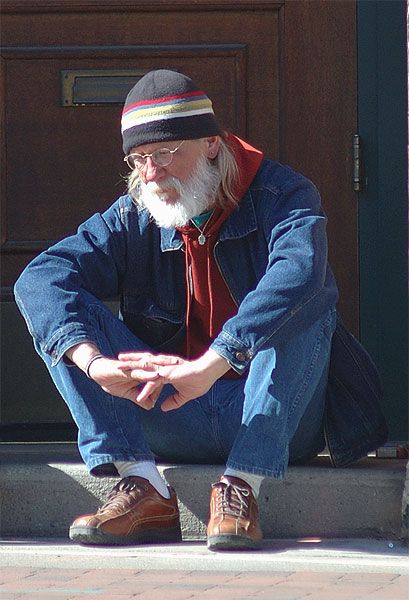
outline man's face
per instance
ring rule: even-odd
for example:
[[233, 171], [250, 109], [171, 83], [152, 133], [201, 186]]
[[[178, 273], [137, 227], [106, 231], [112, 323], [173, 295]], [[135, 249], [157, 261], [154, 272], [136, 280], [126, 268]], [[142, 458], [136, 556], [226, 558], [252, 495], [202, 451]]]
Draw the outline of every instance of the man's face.
[[[219, 148], [219, 138], [215, 137], [196, 140], [186, 140], [172, 156], [172, 162], [165, 167], [157, 165], [151, 157], [147, 157], [145, 166], [139, 171], [140, 187], [140, 201], [149, 211], [158, 225], [162, 227], [172, 227], [183, 226], [193, 217], [209, 209], [214, 203], [216, 193], [220, 183], [218, 170], [208, 160], [216, 156]], [[173, 150], [180, 145], [181, 141], [148, 144], [132, 149], [130, 153], [150, 154], [156, 150], [166, 148]]]
[[[192, 173], [197, 163], [198, 158], [203, 154], [204, 148], [201, 140], [186, 140], [181, 146], [172, 156], [172, 161], [168, 166], [164, 167], [156, 165], [152, 158], [147, 158], [146, 163], [140, 172], [140, 179], [145, 184], [153, 182], [160, 186], [163, 181], [170, 177], [175, 177], [184, 184]], [[182, 140], [178, 141], [164, 142], [143, 145], [132, 149], [130, 153], [135, 152], [142, 155], [150, 154], [157, 150], [165, 148], [172, 150], [180, 146]]]

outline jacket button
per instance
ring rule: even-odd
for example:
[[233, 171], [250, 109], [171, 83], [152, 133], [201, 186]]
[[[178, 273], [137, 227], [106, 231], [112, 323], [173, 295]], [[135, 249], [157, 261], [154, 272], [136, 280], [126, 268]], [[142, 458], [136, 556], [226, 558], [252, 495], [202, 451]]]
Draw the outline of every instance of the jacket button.
[[241, 362], [245, 362], [246, 361], [246, 357], [245, 353], [241, 352], [236, 352], [235, 355], [236, 359]]

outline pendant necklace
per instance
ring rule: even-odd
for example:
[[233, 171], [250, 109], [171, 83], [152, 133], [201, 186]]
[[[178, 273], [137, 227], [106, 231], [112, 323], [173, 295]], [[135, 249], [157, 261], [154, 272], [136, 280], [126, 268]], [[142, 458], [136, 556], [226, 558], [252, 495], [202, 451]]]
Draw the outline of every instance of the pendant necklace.
[[205, 233], [204, 233], [214, 213], [214, 209], [211, 213], [204, 226], [202, 230], [191, 218], [191, 222], [194, 226], [198, 230], [200, 234], [198, 237], [198, 241], [199, 245], [203, 246], [206, 242], [206, 238]]
[[198, 237], [198, 241], [199, 245], [204, 245], [206, 241], [206, 238], [203, 231], [196, 225], [195, 225], [199, 231], [200, 233], [200, 235]]

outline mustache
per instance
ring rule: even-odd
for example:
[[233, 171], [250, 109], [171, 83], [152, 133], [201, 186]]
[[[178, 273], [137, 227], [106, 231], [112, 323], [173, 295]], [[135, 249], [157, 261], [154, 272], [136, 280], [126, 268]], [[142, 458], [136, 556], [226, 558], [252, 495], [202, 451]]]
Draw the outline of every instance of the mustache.
[[178, 178], [173, 176], [169, 176], [164, 180], [160, 182], [152, 181], [145, 184], [145, 189], [154, 194], [159, 193], [159, 194], [168, 191], [174, 190], [180, 193], [182, 190], [183, 184]]

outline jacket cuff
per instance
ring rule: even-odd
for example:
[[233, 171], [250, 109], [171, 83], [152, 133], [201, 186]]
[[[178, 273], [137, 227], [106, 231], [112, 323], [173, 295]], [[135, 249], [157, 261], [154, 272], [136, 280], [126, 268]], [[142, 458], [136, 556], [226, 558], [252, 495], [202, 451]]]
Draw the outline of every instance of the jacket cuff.
[[240, 341], [235, 338], [225, 331], [222, 331], [210, 346], [214, 351], [227, 360], [232, 369], [236, 371], [238, 374], [242, 374], [249, 366], [254, 355], [253, 349], [247, 347]]
[[89, 342], [96, 343], [93, 335], [80, 324], [68, 324], [57, 331], [42, 347], [42, 351], [51, 356], [51, 365], [53, 366], [57, 365], [59, 361], [63, 358], [66, 351], [78, 344], [84, 342]]

